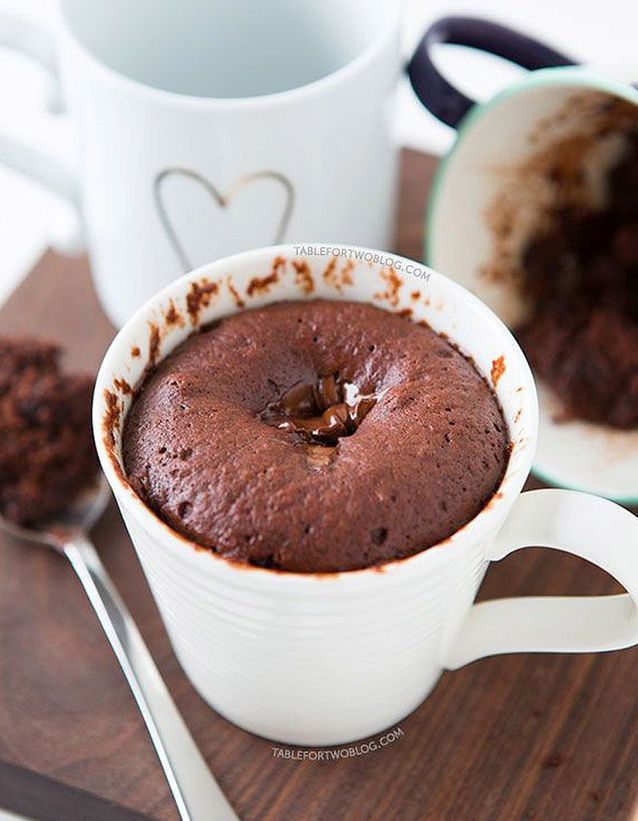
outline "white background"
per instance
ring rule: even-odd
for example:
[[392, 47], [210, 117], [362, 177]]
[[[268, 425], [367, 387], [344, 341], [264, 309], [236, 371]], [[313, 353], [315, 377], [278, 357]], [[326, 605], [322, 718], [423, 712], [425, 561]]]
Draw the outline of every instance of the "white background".
[[[602, 4], [577, 0], [535, 0], [485, 0], [457, 5], [446, 0], [405, 0], [405, 55], [409, 54], [427, 23], [444, 14], [466, 14], [490, 17], [516, 26], [589, 63], [626, 69], [636, 67], [635, 74], [638, 82], [638, 4], [633, 0], [607, 0]], [[0, 304], [46, 247], [47, 238], [64, 215], [53, 197], [0, 165]], [[46, 75], [21, 57], [0, 49], [0, 131], [27, 138], [43, 146], [52, 145], [58, 152], [68, 154], [70, 149], [68, 130], [62, 118], [43, 114], [43, 106], [47, 89]], [[440, 61], [465, 90], [480, 98], [485, 98], [516, 76], [516, 70], [497, 61], [478, 57], [460, 49], [447, 49]], [[452, 134], [433, 120], [412, 97], [410, 90], [405, 83], [400, 92], [398, 131], [402, 142], [413, 147], [441, 152], [451, 143]], [[51, 14], [51, 0], [0, 0], [0, 12], [8, 10], [43, 18]]]

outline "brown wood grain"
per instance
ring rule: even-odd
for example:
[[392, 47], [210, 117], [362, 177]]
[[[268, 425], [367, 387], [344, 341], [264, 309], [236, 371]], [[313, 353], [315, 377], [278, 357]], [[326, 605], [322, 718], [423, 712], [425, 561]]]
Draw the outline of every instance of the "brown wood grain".
[[[638, 649], [599, 655], [517, 655], [481, 660], [457, 672], [445, 674], [429, 699], [400, 725], [404, 735], [390, 746], [371, 754], [331, 762], [293, 761], [274, 758], [271, 744], [235, 728], [209, 709], [190, 686], [176, 662], [119, 515], [112, 507], [93, 533], [104, 562], [133, 613], [184, 716], [211, 767], [242, 819], [459, 819], [463, 821], [527, 819], [630, 819], [638, 801]], [[30, 769], [158, 819], [177, 818], [169, 792], [123, 678], [71, 569], [55, 554], [0, 537], [0, 761]], [[0, 313], [0, 332], [17, 331], [50, 335], [69, 346], [69, 363], [95, 369], [113, 331], [97, 306], [85, 261], [68, 261], [48, 253]], [[533, 548], [492, 567], [480, 594], [485, 597], [526, 594], [598, 594], [616, 590], [610, 578], [581, 560]], [[423, 209], [434, 161], [407, 151], [404, 157], [397, 250], [420, 259]]]
[[0, 761], [0, 795], [1, 799], [0, 816], [3, 810], [38, 821], [68, 821], [72, 818], [83, 818], [92, 821], [144, 821], [147, 816], [101, 798], [91, 793], [74, 788], [30, 770]]

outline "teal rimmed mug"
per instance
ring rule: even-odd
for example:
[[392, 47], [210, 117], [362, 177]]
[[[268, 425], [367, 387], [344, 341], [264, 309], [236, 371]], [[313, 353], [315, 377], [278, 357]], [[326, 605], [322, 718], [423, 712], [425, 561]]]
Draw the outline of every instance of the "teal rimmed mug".
[[[555, 206], [552, 197], [582, 197], [584, 186], [593, 200], [602, 195], [606, 173], [619, 155], [626, 131], [638, 127], [638, 90], [631, 85], [576, 64], [572, 58], [506, 27], [474, 18], [452, 17], [439, 20], [426, 32], [407, 69], [417, 95], [432, 114], [457, 130], [456, 142], [438, 169], [428, 207], [425, 236], [425, 261], [432, 267], [450, 276], [477, 295], [513, 329], [525, 314], [525, 304], [516, 285], [517, 264], [532, 228]], [[630, 504], [638, 504], [638, 431], [622, 431], [576, 420], [560, 421], [560, 406], [554, 396], [540, 384], [539, 393], [541, 411], [538, 448], [534, 466], [535, 473], [550, 483], [587, 491]], [[474, 103], [451, 84], [436, 67], [431, 56], [434, 46], [442, 43], [467, 46], [497, 55], [531, 70], [485, 104]], [[580, 181], [569, 190], [555, 186], [557, 173]]]

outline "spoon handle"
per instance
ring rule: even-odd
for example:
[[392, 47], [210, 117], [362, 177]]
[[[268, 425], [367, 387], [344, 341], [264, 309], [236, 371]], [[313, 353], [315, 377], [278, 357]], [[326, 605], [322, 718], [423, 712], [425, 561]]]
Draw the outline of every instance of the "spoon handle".
[[92, 543], [84, 536], [78, 536], [65, 545], [64, 552], [78, 576], [117, 658], [139, 708], [167, 779], [181, 818], [185, 821], [237, 821], [237, 817], [208, 768], [176, 706], [131, 615], [110, 579]]

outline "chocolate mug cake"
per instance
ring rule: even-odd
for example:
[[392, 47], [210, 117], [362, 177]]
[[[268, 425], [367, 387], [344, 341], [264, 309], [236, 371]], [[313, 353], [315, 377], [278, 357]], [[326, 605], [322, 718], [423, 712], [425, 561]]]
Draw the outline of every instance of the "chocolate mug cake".
[[423, 325], [364, 303], [319, 300], [304, 302], [281, 302], [229, 316], [191, 336], [151, 372], [140, 388], [128, 414], [123, 435], [124, 465], [130, 484], [147, 505], [175, 531], [235, 562], [301, 573], [349, 571], [412, 555], [445, 539], [477, 515], [498, 488], [509, 458], [508, 430], [495, 395], [471, 362], [444, 338]]

